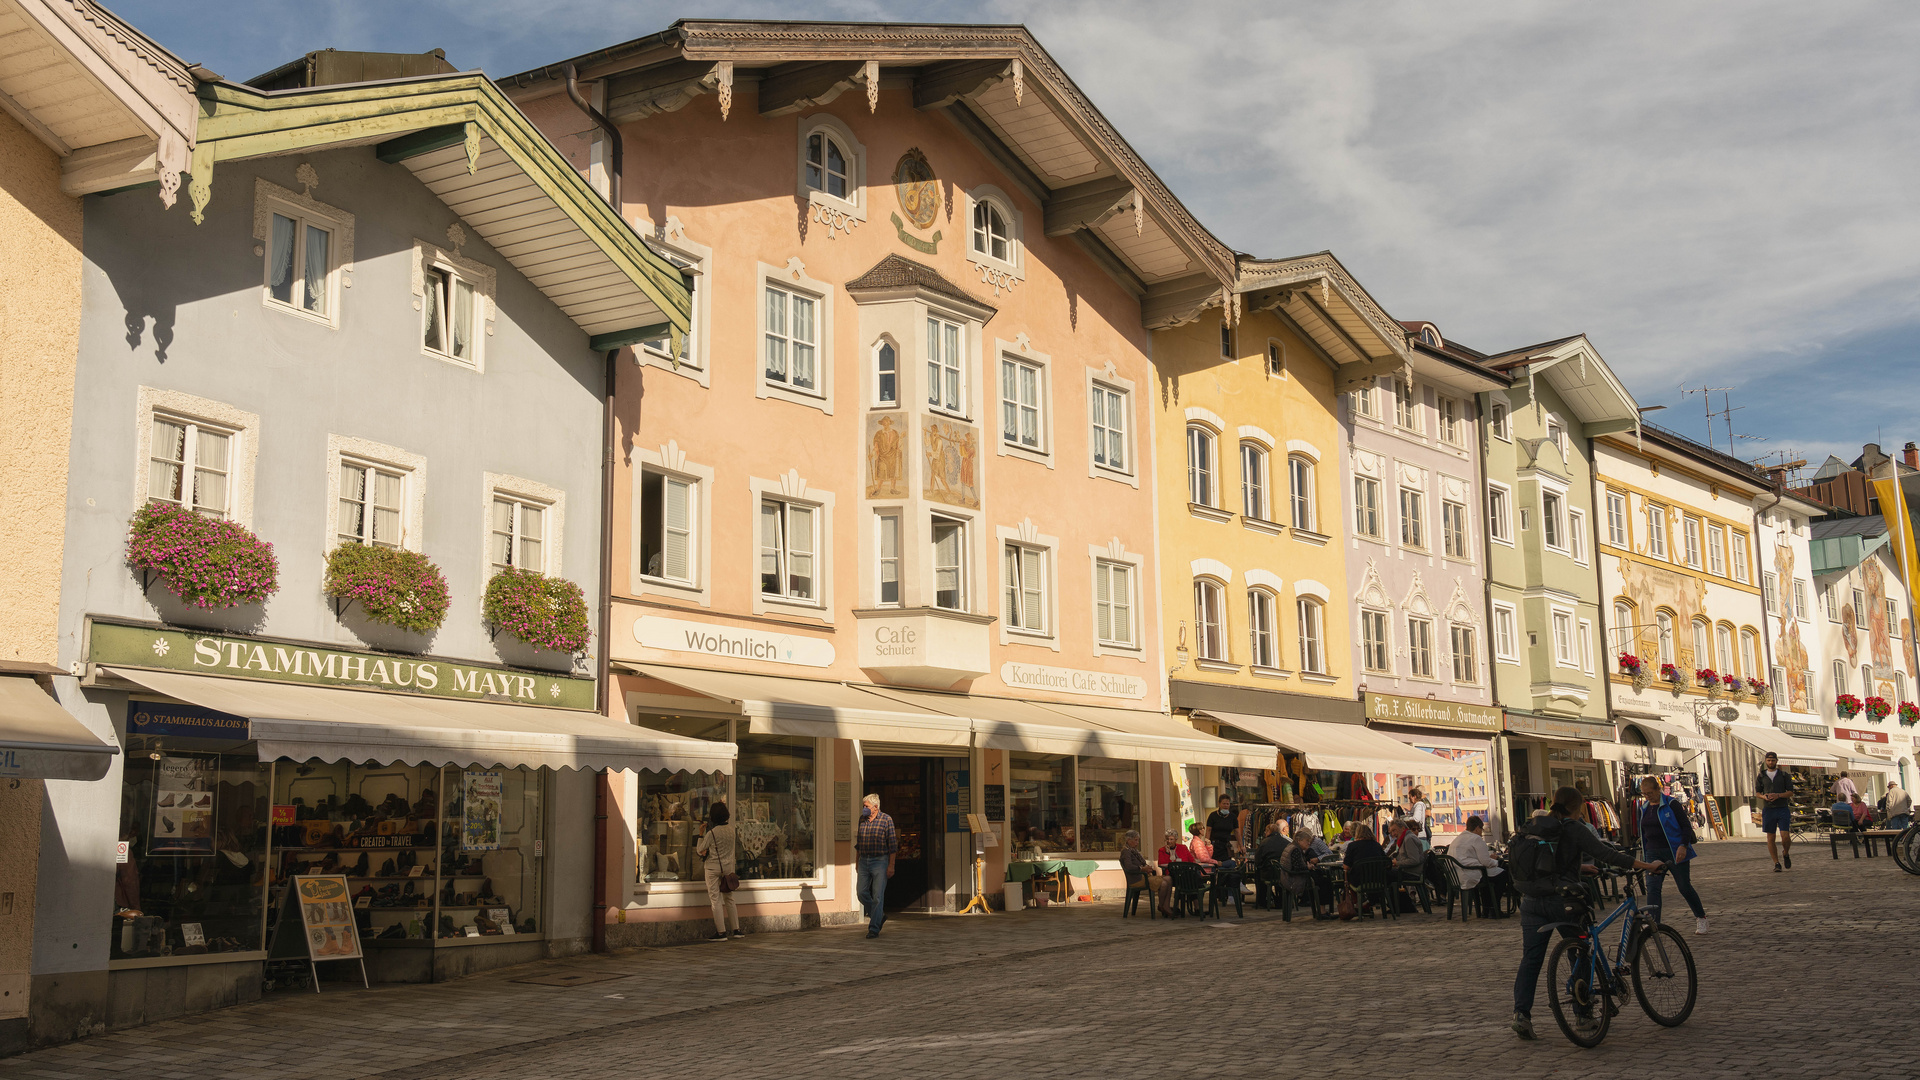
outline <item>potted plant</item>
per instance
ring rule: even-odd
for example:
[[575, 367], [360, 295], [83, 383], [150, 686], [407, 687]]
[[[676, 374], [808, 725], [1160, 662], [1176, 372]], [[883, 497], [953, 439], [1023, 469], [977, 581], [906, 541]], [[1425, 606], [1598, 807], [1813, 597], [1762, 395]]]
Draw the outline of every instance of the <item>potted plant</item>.
[[1652, 677], [1642, 660], [1636, 655], [1624, 652], [1619, 655], [1618, 660], [1621, 672], [1629, 677], [1636, 692], [1643, 692], [1652, 681]]
[[1901, 702], [1897, 710], [1900, 725], [1911, 727], [1920, 724], [1920, 706], [1912, 702]]
[[1749, 690], [1754, 694], [1757, 705], [1764, 706], [1771, 705], [1773, 698], [1772, 690], [1768, 684], [1756, 679], [1751, 678], [1747, 679]]
[[1718, 699], [1721, 694], [1721, 688], [1720, 675], [1712, 668], [1700, 668], [1695, 671], [1694, 675], [1698, 685], [1707, 689], [1709, 699]]
[[511, 566], [497, 572], [489, 582], [483, 600], [483, 616], [492, 633], [505, 632], [540, 650], [574, 654], [583, 653], [591, 638], [586, 601], [580, 587], [574, 582]]
[[1835, 709], [1838, 716], [1842, 719], [1849, 720], [1859, 713], [1863, 707], [1860, 699], [1850, 694], [1842, 694], [1835, 699]]
[[1864, 700], [1863, 709], [1871, 719], [1877, 722], [1884, 719], [1892, 710], [1892, 705], [1885, 698], [1875, 695]]
[[1662, 663], [1659, 673], [1661, 679], [1677, 684], [1681, 683], [1682, 675], [1679, 669], [1673, 663]]
[[276, 591], [278, 566], [273, 546], [236, 522], [210, 517], [173, 504], [153, 502], [137, 510], [130, 524], [126, 556], [128, 564], [142, 573], [143, 592], [156, 577], [183, 601], [201, 609], [222, 609], [263, 602]]
[[323, 588], [325, 594], [344, 604], [358, 602], [367, 620], [422, 634], [430, 634], [442, 625], [449, 605], [449, 588], [443, 573], [423, 554], [402, 549], [347, 542], [336, 547], [328, 555]]
[[1737, 700], [1743, 698], [1747, 692], [1746, 683], [1736, 675], [1727, 674], [1722, 677], [1723, 687], [1727, 695]]

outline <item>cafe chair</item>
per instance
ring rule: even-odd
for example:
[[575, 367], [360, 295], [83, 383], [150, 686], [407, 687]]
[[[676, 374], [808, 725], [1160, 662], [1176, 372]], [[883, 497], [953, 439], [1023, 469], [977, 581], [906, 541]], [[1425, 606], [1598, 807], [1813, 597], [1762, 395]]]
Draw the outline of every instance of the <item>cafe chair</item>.
[[1366, 859], [1346, 865], [1346, 884], [1357, 893], [1358, 902], [1363, 905], [1372, 903], [1376, 912], [1385, 911], [1397, 921], [1398, 913], [1396, 872], [1390, 859]]
[[1140, 877], [1128, 879], [1124, 896], [1122, 918], [1135, 916], [1142, 896], [1146, 897], [1150, 920], [1157, 918], [1154, 910], [1155, 906], [1150, 885], [1151, 877], [1144, 875]]
[[1168, 865], [1168, 874], [1171, 885], [1170, 907], [1180, 918], [1190, 914], [1198, 918], [1201, 914], [1208, 890], [1207, 877], [1197, 863], [1175, 862]]
[[1450, 856], [1445, 854], [1436, 853], [1429, 856], [1431, 865], [1437, 866], [1445, 886], [1444, 897], [1447, 918], [1451, 922], [1455, 901], [1460, 905], [1462, 922], [1471, 921], [1474, 899], [1462, 886], [1462, 865]]
[[1216, 867], [1208, 894], [1208, 918], [1216, 918], [1220, 916], [1230, 898], [1237, 917], [1244, 918], [1244, 901], [1241, 874], [1238, 864], [1223, 864]]
[[1406, 893], [1411, 904], [1428, 914], [1432, 911], [1432, 891], [1427, 878], [1430, 853], [1423, 855], [1419, 869], [1404, 871], [1395, 868], [1395, 906], [1397, 910], [1400, 893]]

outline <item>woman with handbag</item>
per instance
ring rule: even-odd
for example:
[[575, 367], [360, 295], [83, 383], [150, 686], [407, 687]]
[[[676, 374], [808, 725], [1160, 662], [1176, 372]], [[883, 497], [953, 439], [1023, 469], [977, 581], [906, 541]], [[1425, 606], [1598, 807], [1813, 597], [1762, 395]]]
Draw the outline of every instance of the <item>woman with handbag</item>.
[[708, 941], [720, 941], [744, 937], [733, 895], [740, 885], [736, 870], [736, 828], [729, 824], [730, 812], [724, 801], [714, 801], [710, 807], [708, 828], [696, 845], [696, 853], [703, 857], [706, 883], [716, 929]]

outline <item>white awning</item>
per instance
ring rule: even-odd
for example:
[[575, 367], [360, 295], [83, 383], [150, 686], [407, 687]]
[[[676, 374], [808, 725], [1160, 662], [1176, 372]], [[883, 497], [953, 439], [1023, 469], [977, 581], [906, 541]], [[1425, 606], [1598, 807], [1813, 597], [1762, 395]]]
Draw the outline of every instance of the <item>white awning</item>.
[[1239, 729], [1283, 748], [1302, 754], [1310, 768], [1329, 771], [1451, 777], [1461, 776], [1465, 770], [1459, 763], [1428, 754], [1391, 737], [1358, 725], [1213, 711], [1194, 713]]
[[1835, 757], [1839, 768], [1855, 772], [1866, 772], [1887, 775], [1897, 772], [1897, 762], [1893, 760], [1862, 756], [1851, 742], [1836, 739], [1831, 741]]
[[842, 738], [937, 747], [969, 747], [972, 727], [966, 719], [869, 694], [839, 682], [684, 668], [666, 665], [622, 663], [620, 667], [730, 705], [749, 720], [749, 731], [754, 734], [773, 734], [804, 738]]
[[248, 719], [260, 760], [289, 759], [467, 767], [506, 767], [688, 771], [730, 771], [737, 752], [733, 743], [682, 738], [579, 711], [124, 669], [104, 669], [106, 673], [180, 700]]
[[1728, 725], [1728, 734], [1752, 747], [1762, 755], [1769, 752], [1775, 753], [1781, 765], [1796, 765], [1829, 769], [1837, 768], [1836, 750], [1829, 740], [1814, 740], [1795, 737], [1775, 727], [1743, 724]]
[[1035, 702], [1046, 710], [1063, 713], [1082, 722], [1124, 733], [1138, 741], [1165, 740], [1168, 753], [1178, 752], [1187, 756], [1177, 757], [1152, 756], [1147, 759], [1174, 761], [1184, 764], [1215, 765], [1254, 769], [1273, 769], [1277, 764], [1277, 754], [1266, 747], [1234, 742], [1205, 734], [1166, 714], [1143, 710], [1044, 702]]
[[892, 687], [862, 686], [865, 691], [878, 697], [967, 718], [971, 726], [975, 746], [991, 749], [1266, 769], [1276, 764], [1271, 751], [1203, 734], [1160, 714], [1136, 710], [1076, 706], [976, 695], [949, 694]]
[[1684, 751], [1624, 743], [1593, 743], [1591, 749], [1591, 754], [1594, 759], [1673, 767], [1684, 766], [1687, 755]]
[[119, 747], [96, 736], [28, 676], [0, 676], [0, 779], [37, 779], [96, 780], [104, 777]]
[[[1621, 712], [1617, 715], [1623, 720], [1640, 727], [1647, 732], [1673, 737], [1680, 749], [1716, 751], [1721, 748], [1719, 742], [1710, 736], [1704, 735], [1676, 721]], [[1623, 760], [1616, 757], [1609, 760]]]

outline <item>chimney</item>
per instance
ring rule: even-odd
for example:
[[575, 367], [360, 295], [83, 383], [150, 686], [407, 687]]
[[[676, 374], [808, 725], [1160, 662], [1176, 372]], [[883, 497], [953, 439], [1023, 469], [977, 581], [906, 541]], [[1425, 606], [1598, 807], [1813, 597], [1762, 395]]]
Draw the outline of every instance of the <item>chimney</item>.
[[1784, 486], [1787, 476], [1787, 470], [1781, 466], [1774, 466], [1767, 469], [1767, 475], [1776, 487]]
[[1920, 469], [1920, 446], [1910, 440], [1903, 448], [1903, 463], [1910, 468]]

